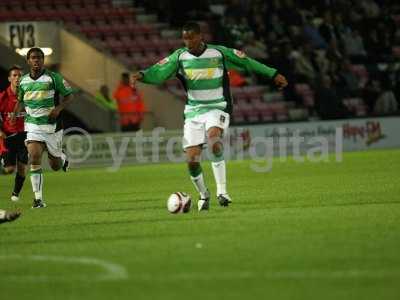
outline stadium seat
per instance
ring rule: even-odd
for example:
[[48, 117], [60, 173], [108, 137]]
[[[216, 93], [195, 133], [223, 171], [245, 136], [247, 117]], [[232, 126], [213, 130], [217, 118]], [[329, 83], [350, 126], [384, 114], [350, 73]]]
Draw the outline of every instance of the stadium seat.
[[242, 90], [246, 94], [248, 98], [261, 98], [263, 94], [265, 91], [266, 87], [264, 86], [254, 85], [250, 85], [252, 86], [244, 86]]
[[241, 123], [245, 122], [245, 118], [244, 113], [240, 108], [234, 106], [232, 114], [234, 124], [235, 123]]
[[102, 26], [98, 26], [98, 30], [102, 35], [105, 39], [106, 38], [110, 36], [116, 36], [118, 33], [114, 28], [108, 25], [104, 25]]
[[131, 68], [133, 63], [133, 62], [130, 56], [127, 55], [126, 52], [124, 53], [120, 53], [116, 54], [117, 59], [123, 63], [123, 64], [129, 68]]
[[112, 52], [118, 53], [122, 53], [126, 52], [126, 48], [122, 41], [121, 41], [114, 37], [113, 37], [105, 40], [108, 48], [112, 50]]
[[81, 23], [85, 21], [89, 21], [92, 22], [94, 13], [93, 11], [86, 9], [82, 9], [75, 12], [76, 19]]
[[265, 92], [262, 96], [263, 100], [269, 102], [280, 101], [284, 100], [284, 96], [282, 92], [278, 91], [280, 92]]
[[53, 0], [36, 0], [36, 2], [37, 6], [42, 7], [49, 6], [47, 7], [52, 7], [53, 5]]
[[400, 14], [395, 14], [397, 15], [393, 15], [391, 16], [394, 21], [398, 27], [399, 25], [400, 27]]
[[356, 75], [360, 80], [360, 87], [364, 87], [367, 82], [368, 82], [369, 76], [368, 72], [365, 66], [366, 65], [358, 64], [352, 64], [350, 68], [354, 75]]
[[303, 108], [292, 108], [288, 110], [288, 115], [290, 120], [293, 121], [307, 120], [308, 116], [308, 110]]
[[272, 109], [268, 107], [264, 108], [259, 110], [260, 114], [261, 121], [266, 122], [272, 122], [274, 119], [274, 114]]
[[86, 7], [90, 5], [96, 5], [97, 1], [98, 0], [83, 0], [82, 3], [83, 6]]
[[270, 105], [270, 104], [263, 101], [259, 98], [254, 98], [249, 100], [252, 105], [254, 111], [257, 111], [260, 121], [267, 122], [269, 122], [273, 120], [273, 110]]
[[242, 88], [243, 87], [230, 87], [231, 92], [234, 99], [246, 99], [246, 94]]
[[393, 46], [392, 49], [392, 53], [394, 57], [399, 58], [400, 58], [400, 46]]
[[235, 106], [243, 112], [248, 122], [253, 123], [258, 122], [260, 119], [258, 110], [253, 106], [251, 102], [245, 101], [239, 101], [241, 102], [237, 102]]
[[125, 45], [129, 45], [135, 41], [131, 38], [131, 37], [129, 32], [122, 32], [124, 33], [119, 32], [119, 34], [118, 34], [120, 38], [120, 39]]
[[367, 115], [367, 109], [365, 105], [363, 104], [361, 104], [357, 106], [355, 111], [356, 115], [356, 116], [361, 117], [363, 117]]
[[149, 39], [152, 41], [153, 45], [154, 48], [158, 50], [159, 53], [162, 53], [169, 52], [170, 48], [170, 46], [167, 40], [162, 39], [158, 37], [156, 39], [153, 35], [153, 38]]
[[297, 83], [299, 84], [295, 84], [294, 88], [295, 92], [303, 101], [304, 106], [309, 107], [313, 107], [314, 105], [314, 92], [308, 84], [304, 83]]
[[346, 107], [357, 116], [364, 116], [367, 114], [367, 110], [364, 102], [363, 99], [356, 97], [352, 97], [354, 98], [347, 98], [343, 99], [343, 102]]
[[303, 105], [307, 107], [314, 107], [315, 101], [314, 97], [314, 93], [312, 92], [310, 93], [309, 93], [303, 96]]
[[183, 43], [181, 39], [177, 39], [171, 38], [173, 39], [168, 39], [168, 43], [170, 47], [170, 51], [171, 50], [182, 47], [183, 45]]
[[137, 45], [143, 49], [143, 51], [148, 51], [156, 48], [152, 40], [147, 39], [143, 37], [139, 38], [137, 38], [134, 40], [137, 44]]
[[275, 119], [278, 121], [283, 122], [290, 120], [289, 119], [288, 113], [276, 113], [275, 115]]

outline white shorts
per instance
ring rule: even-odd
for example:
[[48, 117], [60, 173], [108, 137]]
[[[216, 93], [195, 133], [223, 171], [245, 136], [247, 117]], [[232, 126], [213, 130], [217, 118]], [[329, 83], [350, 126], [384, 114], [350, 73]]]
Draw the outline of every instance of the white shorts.
[[182, 143], [184, 149], [189, 147], [202, 145], [206, 143], [206, 134], [208, 130], [212, 127], [216, 127], [220, 128], [224, 130], [224, 133], [228, 129], [230, 121], [230, 115], [227, 113], [220, 110], [213, 110], [208, 112], [189, 119], [186, 119], [184, 125], [184, 135]]
[[62, 156], [62, 146], [63, 130], [60, 130], [54, 133], [47, 133], [27, 132], [26, 144], [30, 141], [37, 141], [45, 143], [48, 153], [52, 156], [57, 158]]

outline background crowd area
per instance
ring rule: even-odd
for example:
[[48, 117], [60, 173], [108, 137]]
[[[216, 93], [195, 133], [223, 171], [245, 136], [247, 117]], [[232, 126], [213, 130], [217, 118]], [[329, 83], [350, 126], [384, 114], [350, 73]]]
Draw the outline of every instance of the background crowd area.
[[[376, 1], [372, 0], [354, 1], [303, 1], [281, 0], [273, 1], [251, 0], [191, 1], [169, 0], [149, 1], [134, 1], [159, 15], [160, 19], [170, 23], [178, 28], [187, 19], [202, 20], [206, 23], [211, 35], [211, 42], [225, 45], [243, 50], [249, 56], [277, 69], [288, 78], [290, 85], [284, 92], [282, 99], [291, 108], [303, 109], [304, 114], [298, 117], [326, 119], [377, 115], [398, 114], [400, 97], [400, 4], [396, 1]], [[269, 86], [270, 82], [257, 77], [237, 78], [237, 74], [233, 74], [232, 84], [237, 87], [244, 87], [254, 85]], [[255, 103], [251, 96], [242, 98], [239, 94], [239, 106]], [[234, 93], [245, 89], [233, 89]]]
[[[305, 121], [392, 115], [399, 115], [400, 99], [400, 6], [399, 1], [371, 0], [345, 1], [242, 0], [210, 0], [196, 1], [162, 0], [25, 0], [1, 3], [0, 22], [36, 20], [43, 21], [60, 21], [69, 30], [73, 31], [104, 53], [119, 62], [132, 72], [151, 66], [182, 46], [181, 31], [182, 25], [190, 20], [200, 23], [206, 42], [223, 45], [244, 51], [248, 56], [277, 69], [288, 79], [289, 85], [282, 91], [277, 91], [270, 80], [258, 76], [229, 70], [231, 89], [233, 100], [232, 124], [249, 124], [296, 121]], [[121, 78], [121, 85], [105, 83], [98, 79], [97, 94], [90, 95], [105, 109], [115, 112], [117, 122], [123, 130], [136, 130], [141, 128], [142, 121], [153, 113], [154, 105], [146, 105], [164, 99], [146, 99], [141, 93], [141, 87], [130, 91], [125, 79]], [[169, 80], [160, 88], [186, 102], [186, 93], [178, 80]]]

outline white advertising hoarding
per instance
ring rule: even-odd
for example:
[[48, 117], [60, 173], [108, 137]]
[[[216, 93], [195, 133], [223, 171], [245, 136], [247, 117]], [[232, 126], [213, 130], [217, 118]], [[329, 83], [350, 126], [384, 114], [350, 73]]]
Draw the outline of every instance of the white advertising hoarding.
[[[321, 154], [336, 153], [336, 159], [340, 159], [342, 151], [356, 151], [372, 149], [400, 147], [400, 117], [352, 119], [345, 120], [274, 124], [266, 125], [244, 126], [240, 127], [236, 126], [231, 127], [225, 138], [225, 156], [229, 159], [261, 158], [275, 156], [298, 155]], [[90, 165], [107, 166], [114, 170], [124, 164], [168, 162], [184, 162], [185, 158], [182, 149], [182, 130], [167, 131], [162, 128], [157, 128], [152, 131], [143, 133], [142, 131], [129, 133], [68, 135], [63, 140], [74, 166], [86, 166]], [[84, 133], [81, 129], [79, 133]]]
[[274, 139], [274, 149], [279, 149], [279, 141], [282, 145], [286, 142], [288, 152], [290, 150], [291, 142], [291, 138], [296, 135], [301, 138], [300, 145], [300, 150], [306, 150], [314, 145], [319, 138], [324, 138], [329, 144], [332, 150], [337, 146], [337, 142], [342, 142], [343, 151], [349, 151], [400, 147], [400, 117], [387, 117], [383, 118], [350, 119], [330, 121], [307, 122], [293, 123], [282, 123], [278, 124], [234, 127], [230, 128], [231, 140], [245, 140], [245, 145], [252, 146], [254, 139], [269, 138]]

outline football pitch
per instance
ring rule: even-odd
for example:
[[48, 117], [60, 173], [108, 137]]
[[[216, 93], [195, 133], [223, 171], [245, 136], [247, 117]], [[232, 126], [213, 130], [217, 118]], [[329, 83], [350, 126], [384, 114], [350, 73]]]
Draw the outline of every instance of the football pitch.
[[[17, 221], [0, 225], [0, 299], [192, 299], [400, 299], [400, 149], [347, 153], [343, 157], [343, 162], [313, 163], [281, 162], [275, 160], [271, 173], [255, 173], [250, 167], [251, 161], [228, 162], [228, 187], [234, 203], [228, 208], [219, 207], [214, 197], [209, 211], [199, 213], [194, 205], [188, 214], [171, 214], [166, 211], [166, 200], [170, 193], [177, 191], [189, 192], [196, 206], [197, 199], [184, 164], [166, 164], [124, 167], [116, 172], [108, 172], [105, 168], [72, 170], [68, 173], [45, 172], [44, 191], [48, 208], [35, 210], [31, 209], [32, 193], [27, 179], [19, 204], [15, 205], [8, 199], [14, 177], [0, 176], [0, 209], [20, 208], [24, 215]], [[210, 190], [216, 193], [212, 172], [208, 162], [204, 162], [203, 167]]]

